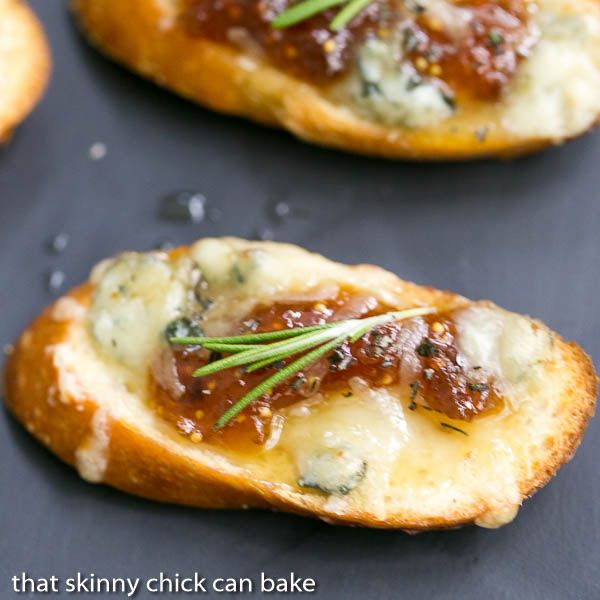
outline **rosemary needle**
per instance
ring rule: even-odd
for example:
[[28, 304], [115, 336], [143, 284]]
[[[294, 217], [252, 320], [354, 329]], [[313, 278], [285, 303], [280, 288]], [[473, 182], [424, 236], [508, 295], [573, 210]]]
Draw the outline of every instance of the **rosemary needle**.
[[349, 0], [304, 0], [292, 6], [278, 15], [272, 22], [273, 28], [284, 28], [292, 26], [332, 7], [346, 3]]
[[250, 349], [260, 348], [262, 346], [258, 344], [236, 344], [222, 343], [210, 341], [206, 341], [201, 345], [208, 350], [224, 353], [234, 353], [246, 351]]
[[246, 373], [250, 373], [270, 365], [276, 363], [289, 357], [289, 354], [284, 351], [280, 353], [269, 358], [264, 359], [260, 361], [255, 362], [245, 368]]
[[330, 24], [330, 28], [334, 31], [338, 31], [341, 29], [370, 4], [374, 1], [372, 0], [351, 0], [336, 16]]
[[346, 339], [346, 335], [342, 335], [313, 350], [290, 364], [264, 381], [254, 388], [223, 414], [214, 425], [213, 429], [219, 429], [257, 398], [270, 391], [278, 384], [287, 379], [305, 367], [313, 363], [326, 353], [342, 343]]
[[284, 349], [287, 350], [286, 354], [289, 355], [297, 354], [328, 340], [333, 336], [330, 334], [338, 328], [331, 328], [331, 330], [325, 330], [307, 334], [306, 336], [298, 336], [291, 340], [286, 340], [265, 345], [255, 349], [251, 349], [223, 359], [212, 362], [198, 369], [194, 373], [195, 377], [205, 376], [222, 370], [228, 368], [245, 365], [281, 354]]
[[302, 335], [308, 332], [332, 327], [337, 323], [327, 323], [311, 326], [265, 332], [254, 334], [244, 334], [236, 336], [222, 337], [178, 337], [170, 338], [170, 342], [174, 344], [195, 345], [203, 345], [207, 342], [234, 344], [239, 343], [243, 344], [281, 339]]
[[417, 307], [359, 319], [349, 319], [311, 326], [251, 334], [223, 337], [197, 337], [171, 338], [169, 342], [176, 344], [201, 346], [208, 350], [229, 355], [211, 362], [197, 369], [193, 375], [199, 377], [210, 375], [229, 368], [244, 366], [247, 372], [253, 372], [280, 361], [288, 359], [300, 354], [304, 354], [253, 388], [225, 412], [214, 425], [214, 429], [220, 429], [242, 410], [259, 397], [272, 391], [274, 387], [316, 361], [326, 353], [347, 340], [353, 343], [374, 328], [383, 324], [433, 313], [437, 309], [430, 307]]
[[272, 27], [277, 28], [286, 28], [297, 24], [315, 15], [335, 6], [344, 5], [331, 22], [329, 27], [333, 31], [338, 31], [348, 24], [354, 17], [371, 4], [375, 0], [302, 0], [278, 15], [271, 23]]

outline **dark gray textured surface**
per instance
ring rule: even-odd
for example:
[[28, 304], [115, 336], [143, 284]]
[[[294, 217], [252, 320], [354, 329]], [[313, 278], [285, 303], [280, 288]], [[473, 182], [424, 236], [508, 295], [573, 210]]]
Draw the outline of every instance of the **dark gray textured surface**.
[[[183, 243], [205, 235], [232, 234], [251, 238], [266, 226], [274, 231], [276, 239], [298, 243], [338, 260], [375, 262], [417, 282], [448, 288], [473, 297], [488, 297], [509, 308], [538, 316], [565, 336], [581, 343], [597, 362], [600, 357], [599, 273], [600, 231], [600, 135], [596, 134], [544, 154], [516, 162], [434, 166], [394, 164], [344, 155], [303, 145], [285, 134], [209, 113], [153, 87], [90, 52], [75, 35], [61, 1], [34, 1], [48, 28], [56, 60], [54, 79], [44, 102], [0, 156], [0, 345], [12, 340], [31, 317], [51, 299], [44, 287], [44, 273], [56, 267], [66, 271], [68, 286], [82, 280], [95, 260], [127, 248], [147, 249], [166, 238]], [[4, 411], [0, 416], [0, 598], [10, 598], [9, 577], [26, 569], [31, 575], [65, 577], [79, 570], [107, 576], [149, 577], [159, 572], [188, 574], [196, 570], [208, 576], [256, 576], [261, 570], [280, 576], [292, 571], [319, 581], [317, 597], [327, 599], [457, 598], [524, 599], [590, 599], [600, 597], [599, 426], [593, 421], [575, 460], [525, 506], [516, 521], [497, 532], [473, 528], [411, 537], [401, 533], [339, 528], [290, 516], [261, 513], [195, 511], [150, 503], [84, 482], [33, 441]], [[220, 222], [195, 225], [168, 224], [155, 217], [161, 195], [179, 189], [199, 190], [224, 214]], [[44, 240], [61, 230], [70, 234], [70, 247], [59, 257], [44, 253]], [[279, 225], [270, 216], [270, 207], [283, 199], [303, 215]], [[108, 156], [100, 162], [89, 161], [86, 149], [98, 139], [108, 145]]]

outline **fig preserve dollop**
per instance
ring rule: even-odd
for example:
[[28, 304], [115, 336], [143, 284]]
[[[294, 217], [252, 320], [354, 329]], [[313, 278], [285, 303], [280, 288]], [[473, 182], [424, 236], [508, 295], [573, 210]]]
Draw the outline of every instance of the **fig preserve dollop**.
[[[467, 371], [461, 363], [452, 315], [440, 313], [391, 323], [374, 328], [355, 342], [345, 341], [313, 364], [281, 383], [247, 407], [221, 429], [212, 429], [218, 419], [247, 392], [298, 356], [249, 373], [242, 367], [230, 368], [202, 377], [193, 377], [194, 370], [222, 356], [199, 347], [173, 345], [164, 349], [154, 362], [151, 372], [151, 395], [157, 412], [193, 441], [202, 441], [238, 448], [260, 447], [269, 436], [272, 418], [278, 410], [319, 394], [336, 393], [352, 396], [350, 381], [358, 377], [372, 388], [389, 387], [397, 391], [398, 402], [404, 402], [407, 410], [467, 421], [498, 406], [500, 401], [493, 384], [476, 370]], [[373, 316], [392, 310], [371, 297], [341, 290], [334, 299], [312, 302], [278, 302], [268, 306], [259, 306], [250, 314], [245, 314], [231, 330], [231, 335], [296, 328], [353, 318]], [[179, 324], [172, 324], [169, 331], [177, 332]]]
[[369, 40], [381, 40], [389, 47], [389, 55], [397, 58], [398, 63], [413, 65], [416, 77], [439, 80], [448, 85], [456, 95], [488, 99], [496, 98], [514, 74], [521, 59], [525, 57], [534, 41], [529, 25], [528, 3], [524, 0], [464, 0], [457, 2], [430, 0], [421, 3], [396, 0], [374, 0], [338, 31], [333, 31], [330, 25], [340, 7], [330, 8], [290, 27], [279, 29], [272, 26], [273, 20], [286, 9], [296, 3], [292, 0], [184, 0], [180, 24], [191, 36], [202, 37], [240, 49], [256, 57], [265, 58], [286, 72], [319, 85], [326, 85], [359, 70], [357, 56], [361, 47]]

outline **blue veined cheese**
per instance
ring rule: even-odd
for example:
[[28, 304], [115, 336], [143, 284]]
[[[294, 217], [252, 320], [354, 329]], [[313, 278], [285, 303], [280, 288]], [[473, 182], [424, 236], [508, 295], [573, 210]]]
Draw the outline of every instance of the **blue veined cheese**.
[[579, 134], [591, 126], [600, 111], [600, 14], [559, 14], [560, 2], [556, 2], [558, 8], [553, 10], [554, 2], [535, 17], [535, 22], [541, 33], [541, 39], [528, 58], [523, 61], [505, 96], [506, 106], [503, 127], [520, 135], [531, 136], [563, 137]]
[[280, 244], [276, 251], [263, 244], [246, 243], [232, 238], [216, 239], [208, 239], [199, 241], [191, 247], [191, 257], [207, 285], [213, 298], [224, 297], [239, 299], [249, 298], [255, 301], [276, 297], [280, 293], [294, 293], [294, 291], [310, 289], [339, 272], [330, 262], [321, 260], [313, 260], [310, 268], [306, 267], [307, 254], [285, 244]]
[[454, 105], [444, 85], [433, 79], [420, 75], [410, 63], [401, 61], [401, 57], [397, 56], [399, 45], [387, 43], [381, 40], [367, 40], [360, 50], [358, 58], [361, 91], [356, 94], [356, 101], [360, 107], [374, 115], [377, 119], [388, 124], [409, 127], [424, 127], [432, 125], [449, 117], [454, 113]]
[[548, 331], [525, 317], [496, 308], [476, 305], [457, 312], [454, 317], [458, 335], [457, 339], [460, 356], [468, 371], [483, 373], [494, 378], [497, 383], [510, 398], [514, 395], [510, 393], [517, 386], [535, 377], [537, 367], [552, 356], [552, 339]]
[[366, 476], [368, 465], [366, 460], [358, 449], [342, 445], [329, 448], [323, 447], [300, 458], [299, 469], [301, 475], [298, 480], [298, 484], [302, 487], [314, 488], [333, 495], [346, 495], [358, 486]]
[[187, 298], [186, 273], [173, 266], [164, 256], [157, 254], [147, 254], [127, 253], [105, 266], [95, 274], [96, 285], [89, 317], [90, 330], [99, 347], [106, 355], [111, 356], [127, 367], [138, 370], [146, 366], [155, 352], [167, 324], [185, 313]]
[[283, 411], [286, 421], [277, 446], [288, 451], [296, 463], [298, 471], [297, 481], [301, 487], [317, 489], [332, 496], [364, 497], [383, 514], [387, 495], [391, 486], [390, 475], [400, 452], [410, 440], [403, 408], [396, 394], [385, 388], [374, 389], [358, 377], [349, 381], [351, 393], [330, 395], [317, 401], [309, 399], [303, 404], [297, 404]]

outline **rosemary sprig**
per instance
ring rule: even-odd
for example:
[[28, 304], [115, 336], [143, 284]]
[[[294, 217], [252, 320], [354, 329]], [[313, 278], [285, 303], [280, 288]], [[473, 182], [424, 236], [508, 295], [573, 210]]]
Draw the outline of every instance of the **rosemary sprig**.
[[338, 31], [346, 25], [358, 14], [375, 0], [301, 0], [278, 15], [272, 22], [273, 28], [286, 28], [297, 24], [315, 15], [335, 6], [339, 6], [344, 5], [331, 22], [329, 27], [333, 31]]
[[272, 26], [276, 28], [285, 28], [296, 24], [332, 7], [340, 5], [348, 2], [348, 0], [302, 0], [295, 4], [278, 15], [272, 22]]
[[170, 338], [170, 342], [175, 344], [194, 345], [203, 345], [206, 343], [220, 343], [235, 344], [240, 343], [244, 344], [251, 343], [256, 343], [292, 337], [298, 335], [302, 335], [308, 332], [331, 327], [336, 323], [326, 323], [328, 324], [317, 325], [292, 329], [288, 329], [265, 332], [254, 334], [244, 334], [236, 336], [222, 337], [178, 337]]
[[333, 31], [339, 31], [357, 15], [374, 1], [372, 0], [350, 0], [331, 22], [330, 27]]
[[223, 337], [195, 337], [171, 338], [170, 343], [197, 346], [229, 355], [204, 365], [194, 372], [194, 377], [203, 377], [230, 368], [243, 366], [247, 372], [252, 372], [302, 353], [301, 357], [288, 364], [252, 389], [226, 411], [215, 424], [213, 429], [219, 429], [255, 400], [272, 391], [275, 386], [293, 376], [345, 341], [354, 342], [371, 330], [383, 324], [433, 313], [437, 309], [429, 307], [418, 307], [399, 311], [395, 311], [361, 319], [353, 319], [337, 321], [325, 324], [252, 334]]
[[261, 347], [261, 344], [234, 344], [214, 342], [205, 342], [202, 346], [208, 350], [223, 353], [231, 353], [231, 354]]
[[214, 429], [220, 429], [225, 425], [234, 417], [256, 399], [266, 393], [268, 393], [277, 385], [295, 374], [299, 371], [315, 362], [322, 356], [335, 347], [340, 344], [346, 339], [346, 335], [342, 335], [321, 346], [320, 346], [288, 365], [262, 382], [245, 395], [235, 404], [228, 409], [218, 420], [214, 425]]

